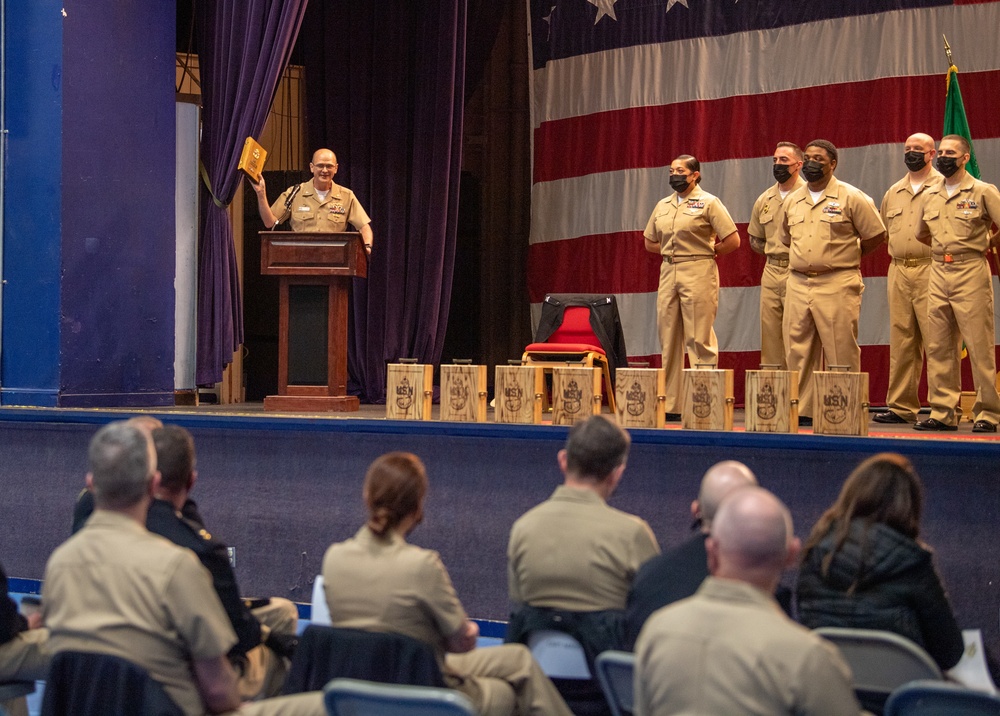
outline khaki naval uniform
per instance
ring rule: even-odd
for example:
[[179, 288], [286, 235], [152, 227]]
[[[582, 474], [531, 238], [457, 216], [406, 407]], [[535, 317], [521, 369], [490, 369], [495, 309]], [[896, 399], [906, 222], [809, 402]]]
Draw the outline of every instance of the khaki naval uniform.
[[539, 607], [582, 612], [624, 609], [629, 589], [640, 566], [660, 551], [649, 524], [639, 518], [608, 506], [602, 498], [591, 490], [562, 486], [557, 487], [551, 498], [523, 514], [512, 526], [508, 547], [508, 573], [509, 597], [512, 602]]
[[357, 230], [372, 222], [352, 191], [334, 183], [324, 200], [317, 193], [312, 180], [296, 185], [301, 187], [293, 199], [290, 207], [286, 209], [285, 204], [288, 196], [295, 187], [290, 187], [284, 191], [272, 205], [271, 210], [279, 223], [287, 219], [290, 225], [290, 230], [298, 232], [342, 232], [348, 230], [348, 222]]
[[996, 373], [993, 283], [985, 252], [989, 249], [990, 224], [1000, 220], [1000, 194], [996, 187], [967, 175], [959, 185], [958, 191], [950, 197], [943, 181], [927, 189], [923, 214], [917, 230], [918, 237], [930, 238], [932, 258], [930, 271], [926, 344], [928, 380], [928, 400], [931, 406], [931, 417], [949, 425], [957, 425], [959, 421], [958, 407], [961, 391], [960, 358], [956, 348], [961, 336], [967, 346], [977, 396], [973, 406], [974, 420], [985, 420], [995, 425], [1000, 423], [1000, 398], [995, 387]]
[[[231, 624], [213, 588], [209, 574], [192, 552], [147, 531], [144, 526], [124, 515], [98, 509], [83, 529], [54, 551], [47, 564], [43, 589], [43, 616], [50, 631], [49, 646], [53, 654], [63, 651], [86, 651], [113, 655], [130, 661], [145, 669], [187, 716], [203, 716], [207, 713], [192, 672], [192, 661], [224, 657], [237, 640]], [[283, 716], [321, 716], [325, 713], [320, 692], [260, 701], [242, 707], [240, 714], [279, 714]]]
[[914, 422], [920, 409], [918, 386], [923, 360], [924, 338], [927, 334], [927, 296], [931, 262], [930, 248], [916, 239], [917, 224], [920, 218], [926, 187], [942, 178], [936, 170], [932, 170], [915, 194], [908, 174], [890, 187], [882, 200], [880, 213], [888, 233], [888, 250], [890, 257], [887, 281], [887, 291], [890, 325], [889, 383], [886, 403], [890, 411], [910, 422]]
[[720, 200], [696, 186], [678, 206], [678, 195], [674, 193], [658, 202], [651, 215], [644, 232], [646, 239], [659, 245], [662, 261], [657, 302], [657, 318], [663, 365], [666, 373], [666, 413], [680, 412], [681, 382], [685, 348], [692, 368], [700, 364], [718, 365], [718, 341], [713, 326], [718, 308], [719, 275], [715, 259], [714, 242], [736, 231], [735, 223]]
[[[783, 370], [786, 366], [786, 353], [782, 336], [782, 329], [789, 261], [788, 248], [778, 239], [776, 221], [783, 199], [779, 185], [776, 183], [758, 197], [752, 209], [748, 230], [749, 236], [764, 241], [766, 261], [761, 278], [760, 304], [761, 348], [761, 365], [777, 365]], [[794, 186], [789, 193], [805, 185], [805, 181], [799, 176]]]
[[515, 644], [477, 649], [463, 654], [447, 654], [447, 639], [465, 625], [467, 617], [437, 552], [408, 544], [403, 537], [393, 532], [384, 537], [377, 537], [367, 526], [361, 528], [352, 539], [332, 545], [325, 553], [322, 569], [326, 598], [333, 626], [402, 634], [430, 644], [437, 655], [446, 683], [469, 696], [483, 716], [519, 714], [523, 716], [555, 714], [572, 716], [563, 699], [523, 645]]
[[850, 670], [834, 646], [788, 618], [773, 598], [750, 584], [709, 576], [694, 596], [654, 612], [642, 629], [637, 642], [634, 682], [636, 716], [657, 716], [669, 714], [739, 714], [747, 716], [856, 716], [860, 710], [853, 693]]
[[860, 348], [857, 340], [861, 298], [864, 287], [860, 271], [861, 241], [873, 238], [884, 232], [885, 228], [872, 200], [856, 188], [832, 177], [815, 205], [807, 185], [790, 193], [783, 204], [779, 238], [789, 249], [790, 274], [788, 280], [783, 329], [788, 369], [799, 372], [800, 416], [813, 416], [813, 373], [819, 366], [824, 355], [828, 366], [843, 365], [854, 371], [860, 371]]

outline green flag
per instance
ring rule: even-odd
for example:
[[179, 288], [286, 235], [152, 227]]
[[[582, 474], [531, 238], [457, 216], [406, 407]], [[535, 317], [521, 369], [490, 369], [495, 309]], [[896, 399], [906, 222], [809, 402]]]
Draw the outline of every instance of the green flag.
[[960, 90], [958, 76], [958, 69], [955, 65], [951, 65], [948, 70], [944, 122], [943, 135], [953, 134], [961, 136], [969, 142], [970, 150], [970, 158], [965, 169], [975, 178], [980, 179], [980, 172], [972, 142], [971, 134]]

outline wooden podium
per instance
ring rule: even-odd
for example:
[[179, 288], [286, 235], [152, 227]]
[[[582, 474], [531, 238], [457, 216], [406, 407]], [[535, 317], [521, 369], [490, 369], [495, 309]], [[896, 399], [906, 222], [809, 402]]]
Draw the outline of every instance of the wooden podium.
[[265, 396], [264, 410], [299, 411], [358, 411], [359, 398], [346, 395], [348, 298], [352, 277], [367, 277], [367, 257], [360, 234], [356, 232], [331, 233], [261, 231], [261, 274], [279, 277], [279, 324], [278, 395]]

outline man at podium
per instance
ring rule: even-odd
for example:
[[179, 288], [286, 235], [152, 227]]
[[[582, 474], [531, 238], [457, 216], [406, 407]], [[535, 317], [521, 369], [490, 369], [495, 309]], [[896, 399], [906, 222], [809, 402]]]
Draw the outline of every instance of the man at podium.
[[251, 182], [257, 197], [259, 215], [268, 229], [288, 219], [292, 232], [346, 232], [348, 222], [360, 233], [367, 252], [371, 253], [373, 241], [370, 219], [352, 191], [333, 182], [338, 168], [336, 156], [331, 149], [319, 149], [314, 154], [310, 163], [311, 180], [289, 187], [270, 206], [267, 201], [266, 186], [263, 175], [258, 183]]

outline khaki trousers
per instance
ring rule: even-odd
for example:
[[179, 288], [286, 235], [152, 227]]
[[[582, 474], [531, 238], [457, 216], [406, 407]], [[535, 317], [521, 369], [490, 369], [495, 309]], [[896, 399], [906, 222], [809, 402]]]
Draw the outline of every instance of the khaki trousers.
[[[239, 677], [238, 688], [242, 699], [247, 700], [266, 698], [278, 695], [282, 689], [289, 666], [288, 662], [264, 644], [260, 644], [247, 652], [245, 656], [236, 666]], [[270, 633], [285, 634], [295, 634], [297, 630], [298, 611], [294, 603], [284, 598], [272, 597], [269, 604], [253, 609], [252, 613], [262, 625], [262, 639], [266, 639]]]
[[49, 629], [39, 628], [19, 633], [10, 641], [0, 646], [0, 681], [25, 681], [46, 680], [51, 656], [47, 648]]
[[[10, 641], [0, 646], [0, 682], [9, 681], [34, 681], [46, 679], [51, 656], [47, 649], [48, 629], [40, 628], [19, 633]], [[0, 706], [11, 716], [27, 716], [28, 712], [26, 701], [23, 697], [0, 703]], [[0, 596], [6, 598], [5, 594]]]
[[984, 420], [1000, 425], [1000, 397], [995, 386], [996, 374], [993, 285], [988, 262], [984, 259], [949, 264], [932, 262], [929, 284], [926, 344], [928, 382], [928, 400], [931, 406], [931, 417], [949, 425], [957, 425], [960, 417], [957, 411], [961, 392], [960, 355], [956, 349], [962, 336], [968, 351], [976, 393], [976, 400], [973, 406], [973, 420]]
[[526, 646], [519, 644], [506, 644], [498, 646], [481, 648], [462, 654], [446, 654], [446, 664], [450, 672], [464, 675], [463, 682], [455, 687], [470, 697], [480, 716], [573, 716], [571, 712], [549, 678], [542, 671]]
[[788, 279], [783, 331], [787, 354], [787, 368], [799, 372], [799, 415], [813, 417], [813, 372], [820, 368], [823, 357], [827, 366], [842, 365], [853, 371], [860, 371], [860, 349], [857, 338], [863, 283], [859, 269], [847, 269], [810, 277], [791, 271]]
[[323, 692], [310, 692], [306, 693], [262, 700], [244, 704], [240, 710], [232, 713], [241, 716], [326, 716], [327, 712], [323, 700]]
[[716, 262], [712, 258], [671, 264], [662, 262], [657, 301], [657, 314], [658, 330], [666, 379], [665, 392], [666, 396], [665, 413], [679, 413], [685, 351], [692, 368], [700, 364], [718, 365], [718, 341], [713, 327], [718, 308], [719, 275]]
[[787, 367], [785, 346], [783, 339], [783, 320], [786, 296], [786, 291], [789, 268], [766, 263], [761, 278], [760, 301], [761, 348], [761, 364], [776, 365], [783, 369]]
[[891, 411], [910, 422], [914, 422], [920, 409], [918, 386], [923, 363], [924, 338], [927, 334], [927, 303], [930, 272], [930, 263], [914, 266], [907, 266], [891, 263], [888, 268], [887, 291], [890, 325], [890, 343], [889, 382], [886, 403]]

